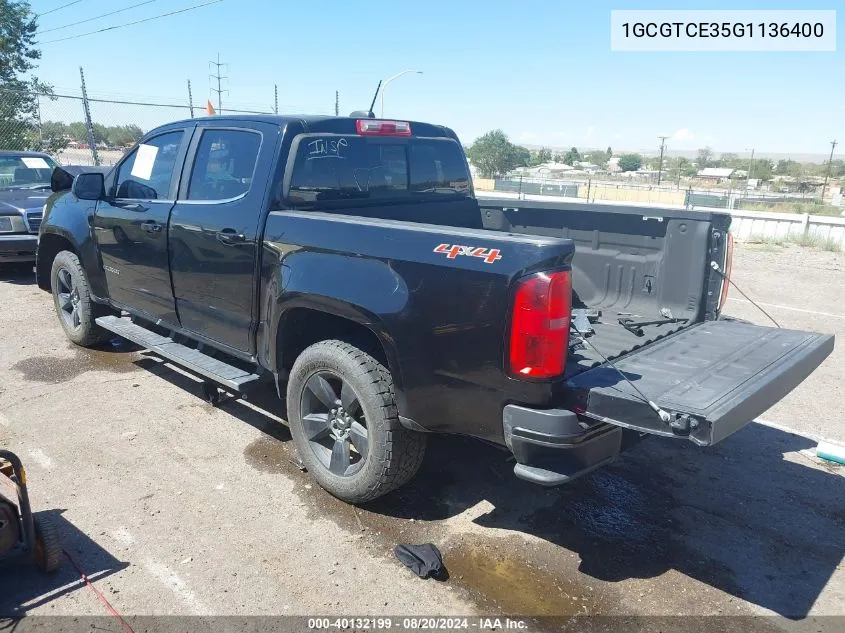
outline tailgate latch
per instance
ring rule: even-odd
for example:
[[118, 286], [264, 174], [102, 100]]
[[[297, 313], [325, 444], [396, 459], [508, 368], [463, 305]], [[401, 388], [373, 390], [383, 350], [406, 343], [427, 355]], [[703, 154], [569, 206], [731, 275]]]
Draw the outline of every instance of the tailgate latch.
[[699, 426], [698, 420], [688, 414], [675, 414], [669, 425], [675, 435], [684, 436], [690, 435], [691, 431]]

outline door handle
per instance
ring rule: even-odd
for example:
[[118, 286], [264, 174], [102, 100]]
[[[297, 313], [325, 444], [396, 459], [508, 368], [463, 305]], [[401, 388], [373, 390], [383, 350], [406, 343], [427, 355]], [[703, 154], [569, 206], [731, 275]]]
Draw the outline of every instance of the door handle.
[[141, 227], [145, 231], [149, 233], [159, 233], [162, 229], [162, 225], [154, 221], [149, 221], [142, 223]]
[[241, 233], [237, 233], [235, 229], [227, 228], [223, 228], [217, 234], [217, 240], [224, 245], [234, 245], [246, 242], [245, 241], [245, 235]]

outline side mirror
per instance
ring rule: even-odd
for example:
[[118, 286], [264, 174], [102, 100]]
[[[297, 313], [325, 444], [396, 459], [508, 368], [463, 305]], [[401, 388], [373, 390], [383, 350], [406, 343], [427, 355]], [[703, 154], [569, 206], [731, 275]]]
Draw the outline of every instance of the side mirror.
[[104, 176], [102, 173], [96, 173], [90, 172], [78, 175], [74, 180], [71, 189], [72, 193], [78, 198], [84, 200], [98, 200], [105, 197]]

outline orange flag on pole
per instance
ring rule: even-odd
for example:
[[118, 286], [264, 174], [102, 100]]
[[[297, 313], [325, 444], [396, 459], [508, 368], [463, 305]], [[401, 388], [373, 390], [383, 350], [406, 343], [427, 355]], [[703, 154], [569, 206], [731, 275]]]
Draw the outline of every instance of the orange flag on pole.
[[214, 115], [217, 113], [216, 112], [210, 100], [208, 100], [206, 109], [208, 115]]

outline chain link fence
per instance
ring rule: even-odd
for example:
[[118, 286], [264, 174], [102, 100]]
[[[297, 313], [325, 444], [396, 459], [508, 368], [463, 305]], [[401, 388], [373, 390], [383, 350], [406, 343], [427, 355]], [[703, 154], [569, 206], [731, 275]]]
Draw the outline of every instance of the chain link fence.
[[[112, 165], [150, 129], [172, 121], [204, 115], [205, 108], [177, 102], [150, 102], [87, 97], [80, 94], [33, 92], [0, 88], [0, 150], [25, 150], [46, 152], [63, 165]], [[226, 109], [225, 114], [247, 113], [252, 114], [272, 113], [272, 108], [244, 110]]]
[[[710, 188], [660, 186], [638, 183], [626, 183], [610, 182], [602, 178], [571, 179], [501, 178], [497, 179], [475, 179], [475, 187], [479, 194], [488, 191], [512, 194], [519, 198], [539, 195], [583, 200], [587, 202], [611, 202], [679, 206], [689, 208], [702, 207], [726, 209], [837, 216], [845, 214], [845, 197], [834, 198], [837, 202], [829, 204], [822, 201], [818, 194], [778, 193], [757, 192], [740, 189], [729, 189], [721, 190]], [[836, 185], [831, 188], [838, 192], [840, 188]]]

